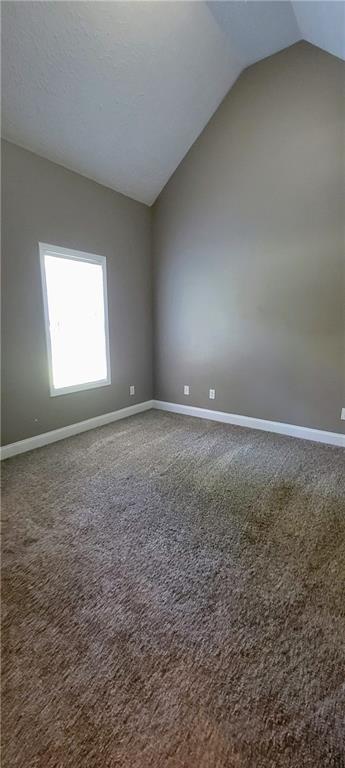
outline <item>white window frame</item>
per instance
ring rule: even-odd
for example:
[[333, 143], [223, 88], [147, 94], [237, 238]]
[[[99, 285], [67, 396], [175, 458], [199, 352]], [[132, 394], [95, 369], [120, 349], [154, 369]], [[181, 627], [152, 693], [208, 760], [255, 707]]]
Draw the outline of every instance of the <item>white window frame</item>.
[[[109, 334], [108, 303], [107, 280], [106, 257], [102, 256], [44, 243], [39, 242], [40, 266], [43, 298], [44, 318], [47, 352], [49, 377], [50, 395], [52, 397], [110, 385], [111, 381]], [[105, 344], [106, 350], [107, 378], [96, 381], [83, 383], [59, 388], [55, 388], [53, 380], [52, 351], [49, 318], [48, 296], [45, 269], [45, 255], [55, 256], [72, 260], [87, 262], [102, 266], [103, 280], [104, 318]]]

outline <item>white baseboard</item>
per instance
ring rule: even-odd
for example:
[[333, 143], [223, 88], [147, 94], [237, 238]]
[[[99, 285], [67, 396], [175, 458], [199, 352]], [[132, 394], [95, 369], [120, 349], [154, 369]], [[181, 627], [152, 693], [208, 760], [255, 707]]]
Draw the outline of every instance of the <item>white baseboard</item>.
[[160, 410], [207, 419], [220, 422], [276, 433], [298, 438], [334, 445], [345, 448], [345, 434], [325, 431], [307, 427], [266, 420], [219, 411], [186, 405], [153, 400], [153, 408]]
[[153, 400], [147, 401], [123, 408], [116, 411], [104, 414], [54, 430], [41, 434], [10, 444], [4, 445], [0, 450], [0, 457], [2, 460], [49, 444], [78, 434], [116, 421], [142, 412], [153, 408]]
[[345, 435], [306, 427], [293, 425], [234, 414], [191, 406], [155, 400], [150, 400], [94, 417], [89, 419], [3, 446], [0, 450], [0, 459], [2, 460], [49, 444], [148, 410], [152, 408], [165, 411], [192, 416], [249, 428], [262, 430], [333, 445], [345, 448]]

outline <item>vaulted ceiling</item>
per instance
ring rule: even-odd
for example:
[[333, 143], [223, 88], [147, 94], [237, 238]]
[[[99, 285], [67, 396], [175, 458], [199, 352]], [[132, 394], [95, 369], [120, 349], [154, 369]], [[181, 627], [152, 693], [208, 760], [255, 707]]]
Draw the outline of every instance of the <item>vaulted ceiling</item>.
[[272, 2], [259, 1], [195, 2], [184, 1], [137, 2], [63, 2], [52, 0], [48, 2], [11, 2], [2, 2], [2, 130], [5, 138], [140, 201], [151, 205], [243, 69], [249, 65], [298, 41], [304, 39], [339, 57], [345, 58], [345, 3], [340, 1]]

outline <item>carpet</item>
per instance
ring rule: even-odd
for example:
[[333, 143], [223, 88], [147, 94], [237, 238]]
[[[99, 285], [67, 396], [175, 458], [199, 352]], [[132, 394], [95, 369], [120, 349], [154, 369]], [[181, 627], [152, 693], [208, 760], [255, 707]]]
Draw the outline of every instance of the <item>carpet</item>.
[[2, 696], [2, 768], [345, 768], [345, 454], [343, 449], [192, 418], [151, 411], [3, 462], [3, 661]]

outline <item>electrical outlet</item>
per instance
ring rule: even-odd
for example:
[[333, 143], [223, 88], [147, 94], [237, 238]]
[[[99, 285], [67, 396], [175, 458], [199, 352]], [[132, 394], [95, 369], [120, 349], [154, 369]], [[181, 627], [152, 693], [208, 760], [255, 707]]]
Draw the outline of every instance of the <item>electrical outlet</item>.
[[341, 414], [341, 419], [344, 420], [345, 420], [345, 406], [343, 409], [342, 407]]
[[135, 394], [135, 387], [134, 385], [130, 385], [129, 390], [129, 392], [130, 396], [134, 396]]
[[216, 396], [216, 390], [214, 389], [209, 389], [209, 399], [214, 400]]
[[184, 395], [188, 396], [190, 394], [190, 390], [189, 385], [184, 385]]

